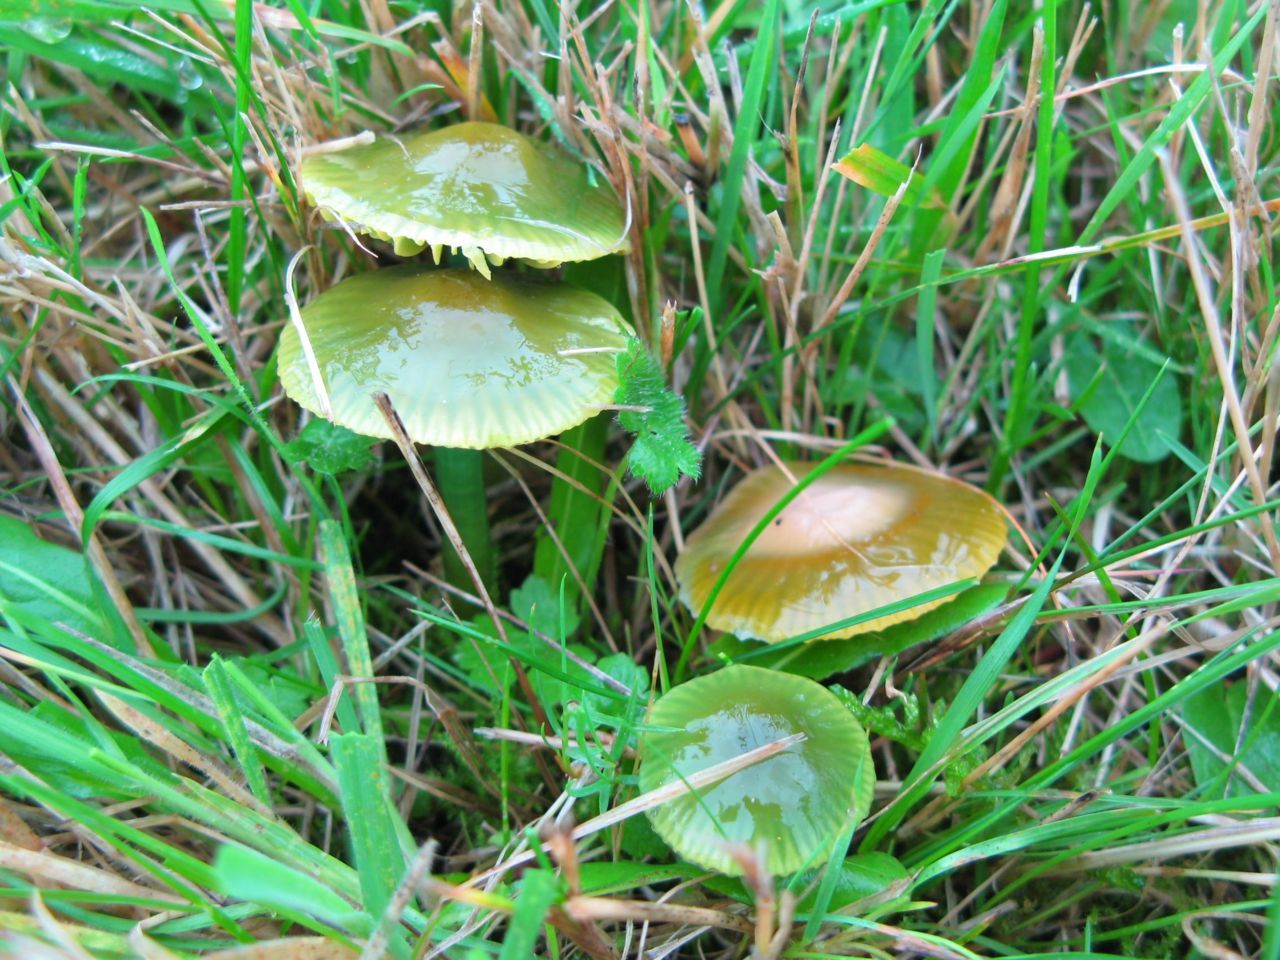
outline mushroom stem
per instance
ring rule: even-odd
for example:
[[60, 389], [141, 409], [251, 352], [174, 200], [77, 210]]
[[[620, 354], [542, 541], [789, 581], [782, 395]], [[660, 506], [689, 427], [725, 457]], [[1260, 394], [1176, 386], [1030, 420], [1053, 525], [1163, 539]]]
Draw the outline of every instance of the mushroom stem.
[[[492, 590], [494, 585], [495, 561], [491, 540], [483, 471], [483, 451], [438, 446], [434, 451], [436, 482], [442, 498], [486, 587]], [[447, 542], [443, 545], [445, 580], [455, 586], [470, 590], [472, 584], [471, 578], [462, 560], [452, 545]]]

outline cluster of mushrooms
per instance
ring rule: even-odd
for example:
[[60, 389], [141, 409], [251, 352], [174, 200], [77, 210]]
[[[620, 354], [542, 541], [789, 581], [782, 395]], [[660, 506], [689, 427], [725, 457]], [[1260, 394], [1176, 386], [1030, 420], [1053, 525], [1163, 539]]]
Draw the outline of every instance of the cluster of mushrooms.
[[[697, 615], [710, 602], [707, 624], [740, 637], [779, 642], [803, 635], [821, 635], [820, 642], [879, 630], [920, 616], [951, 598], [934, 599], [834, 629], [826, 628], [985, 573], [996, 561], [1007, 537], [1003, 514], [993, 498], [968, 484], [905, 466], [840, 465], [824, 471], [770, 519], [777, 505], [816, 468], [815, 464], [783, 463], [754, 470], [738, 483], [688, 539], [675, 567], [683, 602]], [[813, 679], [736, 664], [677, 687], [655, 703], [641, 738], [641, 786], [647, 789], [690, 778], [754, 749], [796, 737], [796, 745], [656, 809], [650, 818], [657, 832], [687, 860], [731, 876], [745, 873], [744, 847], [770, 874], [783, 875], [823, 863], [832, 852], [833, 839], [867, 815], [875, 775], [866, 734], [834, 694]], [[768, 522], [734, 564], [742, 545], [767, 518]]]
[[[610, 403], [618, 386], [614, 358], [635, 332], [603, 298], [572, 287], [490, 269], [512, 259], [540, 268], [626, 251], [628, 223], [614, 194], [563, 153], [495, 124], [473, 122], [314, 156], [302, 163], [301, 179], [307, 195], [326, 217], [390, 243], [401, 256], [429, 250], [438, 265], [446, 247], [466, 258], [472, 270], [405, 265], [349, 277], [315, 299], [283, 333], [278, 363], [284, 390], [305, 409], [367, 436], [390, 436], [373, 396], [387, 394], [416, 443], [475, 449], [521, 444], [554, 435], [582, 422]], [[985, 573], [995, 562], [1007, 537], [1002, 511], [987, 494], [961, 482], [901, 466], [840, 465], [825, 471], [760, 527], [786, 496], [816, 468], [814, 464], [780, 463], [748, 473], [689, 538], [675, 566], [682, 601], [716, 629], [770, 643], [823, 632], [824, 628]], [[654, 703], [640, 740], [642, 789], [700, 784], [648, 811], [655, 829], [684, 859], [729, 875], [745, 872], [744, 848], [774, 876], [819, 864], [829, 856], [832, 840], [869, 810], [875, 776], [866, 734], [834, 694], [812, 679], [736, 664], [678, 686]], [[944, 597], [831, 630], [822, 639], [850, 637], [914, 618], [947, 601]], [[758, 762], [709, 780], [698, 778], [755, 749], [779, 743], [786, 747]]]
[[338, 283], [299, 311], [301, 323], [285, 327], [279, 350], [280, 379], [286, 392], [305, 409], [358, 433], [388, 439], [391, 430], [374, 402], [376, 393], [386, 393], [415, 443], [478, 450], [516, 445], [550, 437], [581, 423], [612, 402], [618, 383], [614, 359], [635, 332], [611, 304], [586, 290], [490, 270], [510, 259], [545, 268], [626, 250], [626, 216], [608, 186], [590, 181], [587, 170], [556, 150], [497, 124], [472, 122], [308, 157], [299, 171], [304, 191], [324, 216], [391, 244], [399, 255], [413, 255], [429, 248], [438, 265], [446, 249], [463, 254], [472, 269], [439, 269], [412, 263], [357, 275]]

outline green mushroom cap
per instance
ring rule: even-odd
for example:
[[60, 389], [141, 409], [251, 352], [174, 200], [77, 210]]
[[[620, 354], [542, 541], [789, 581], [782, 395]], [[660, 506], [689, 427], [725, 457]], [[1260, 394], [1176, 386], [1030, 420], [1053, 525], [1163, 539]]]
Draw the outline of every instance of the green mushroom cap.
[[301, 321], [316, 364], [312, 367], [297, 329], [290, 323], [282, 333], [279, 352], [280, 377], [286, 393], [304, 408], [361, 434], [386, 438], [391, 434], [373, 399], [377, 392], [387, 393], [414, 442], [471, 449], [511, 446], [549, 437], [584, 421], [611, 402], [618, 383], [614, 354], [624, 349], [633, 330], [611, 305], [597, 295], [571, 287], [503, 275], [488, 282], [470, 270], [434, 270], [418, 265], [405, 265], [354, 276], [335, 285], [301, 310]]
[[392, 242], [398, 253], [408, 255], [429, 247], [439, 262], [443, 246], [458, 249], [487, 277], [489, 263], [517, 257], [538, 267], [591, 259], [628, 249], [626, 214], [607, 183], [593, 182], [589, 168], [556, 149], [495, 123], [466, 122], [439, 129], [389, 137], [337, 152], [318, 154], [303, 160], [299, 177], [310, 200], [327, 214], [348, 221], [359, 230]]
[[698, 865], [728, 875], [741, 875], [744, 869], [728, 848], [731, 843], [764, 850], [763, 864], [773, 875], [785, 875], [827, 860], [834, 837], [848, 823], [863, 819], [870, 807], [875, 778], [866, 732], [832, 692], [815, 682], [799, 676], [753, 667], [734, 665], [675, 687], [653, 705], [640, 741], [641, 756], [640, 785], [643, 791], [656, 789], [793, 734], [804, 734], [803, 741], [697, 791], [686, 793], [647, 812], [656, 831], [680, 856]]

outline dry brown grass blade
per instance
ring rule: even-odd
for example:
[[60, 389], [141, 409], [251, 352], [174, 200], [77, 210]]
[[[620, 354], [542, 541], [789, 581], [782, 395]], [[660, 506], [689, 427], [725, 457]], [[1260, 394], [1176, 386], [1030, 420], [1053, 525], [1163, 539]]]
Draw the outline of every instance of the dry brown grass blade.
[[[1166, 153], [1160, 159], [1167, 192], [1182, 230], [1183, 247], [1192, 284], [1206, 330], [1206, 335], [1223, 394], [1223, 402], [1238, 445], [1238, 458], [1246, 474], [1255, 503], [1263, 504], [1269, 499], [1250, 435], [1250, 429], [1236, 384], [1236, 377], [1211, 280], [1201, 257], [1184, 192]], [[1269, 555], [1273, 575], [1280, 575], [1280, 545], [1273, 522], [1264, 514], [1260, 522], [1252, 525], [1259, 528]]]
[[[455, 523], [449, 513], [389, 397], [384, 393], [375, 393], [374, 400], [391, 431], [394, 440], [409, 466], [413, 477], [471, 579], [477, 594], [497, 633], [498, 638], [505, 644], [509, 643], [505, 626]], [[533, 721], [538, 729], [550, 727], [543, 705], [536, 694], [522, 664], [514, 658], [508, 659], [522, 692], [533, 713]], [[536, 760], [547, 784], [554, 789], [556, 778], [541, 756], [536, 756]]]
[[37, 834], [31, 829], [15, 810], [12, 802], [0, 796], [0, 841], [23, 850], [40, 851], [44, 849], [44, 845]]
[[[804, 739], [804, 734], [794, 734], [759, 746], [693, 774], [685, 779], [666, 784], [612, 808], [606, 812], [579, 825], [572, 830], [573, 840], [581, 840], [643, 812], [693, 791], [702, 789], [787, 749]], [[507, 859], [466, 881], [466, 886], [475, 886], [534, 860], [537, 854], [530, 850]]]
[[[991, 250], [1001, 246], [1006, 257], [1014, 239], [1014, 215], [1018, 198], [1022, 193], [1028, 170], [1028, 156], [1032, 135], [1036, 128], [1036, 115], [1039, 107], [1041, 63], [1043, 56], [1043, 27], [1038, 22], [1035, 27], [1032, 54], [1027, 70], [1027, 87], [1022, 110], [1017, 119], [1017, 131], [1004, 172], [991, 202], [990, 217], [991, 227], [975, 255], [976, 262], [986, 262]], [[974, 197], [982, 196], [982, 191], [974, 191]]]
[[206, 955], [206, 960], [354, 960], [358, 955], [355, 951], [331, 939], [320, 937], [291, 937], [278, 940], [268, 941], [216, 951]]
[[1213, 850], [1266, 846], [1274, 851], [1274, 845], [1280, 841], [1280, 817], [1260, 817], [1253, 819], [1184, 832], [1174, 836], [1088, 852], [1066, 861], [1056, 868], [1056, 872], [1068, 873], [1156, 861], [1181, 856], [1201, 856]]
[[185, 900], [168, 892], [144, 886], [111, 873], [47, 851], [26, 849], [0, 840], [0, 868], [13, 871], [29, 877], [37, 884], [47, 884], [101, 895], [148, 899], [167, 903], [186, 904]]
[[644, 901], [579, 896], [569, 898], [563, 907], [570, 916], [581, 921], [598, 921], [615, 920], [713, 927], [748, 934], [754, 933], [754, 924], [748, 919], [715, 909]]
[[201, 753], [158, 722], [114, 695], [99, 690], [96, 695], [102, 703], [120, 722], [143, 742], [150, 744], [184, 765], [205, 775], [229, 798], [268, 817], [272, 817], [272, 811], [257, 800], [224, 763], [216, 757]]

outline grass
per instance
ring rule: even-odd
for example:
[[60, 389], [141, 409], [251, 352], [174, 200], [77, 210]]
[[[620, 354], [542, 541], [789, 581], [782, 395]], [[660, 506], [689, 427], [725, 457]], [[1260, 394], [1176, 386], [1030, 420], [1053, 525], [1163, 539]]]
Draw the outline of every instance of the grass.
[[[0, 595], [0, 949], [19, 957], [283, 957], [1238, 957], [1280, 958], [1279, 539], [1275, 530], [1279, 307], [1275, 274], [1277, 5], [1260, 2], [900, 2], [717, 4], [393, 3], [50, 0], [0, 4]], [[273, 352], [288, 310], [376, 260], [314, 213], [296, 187], [299, 158], [323, 140], [487, 115], [563, 146], [594, 166], [632, 209], [631, 253], [562, 270], [630, 316], [686, 406], [703, 473], [656, 497], [628, 468], [629, 437], [607, 413], [555, 441], [465, 458], [339, 434], [308, 420], [280, 391]], [[679, 601], [671, 565], [685, 538], [744, 471], [773, 457], [903, 459], [984, 486], [1007, 506], [1013, 538], [994, 572], [933, 613], [880, 634], [766, 649], [719, 635]], [[878, 780], [870, 818], [840, 838], [830, 865], [795, 877], [728, 881], [679, 862], [646, 825], [634, 747], [651, 697], [728, 659], [798, 671], [828, 683], [870, 730]], [[426, 499], [435, 479], [453, 518], [443, 526]], [[475, 557], [452, 554], [450, 527]]]

